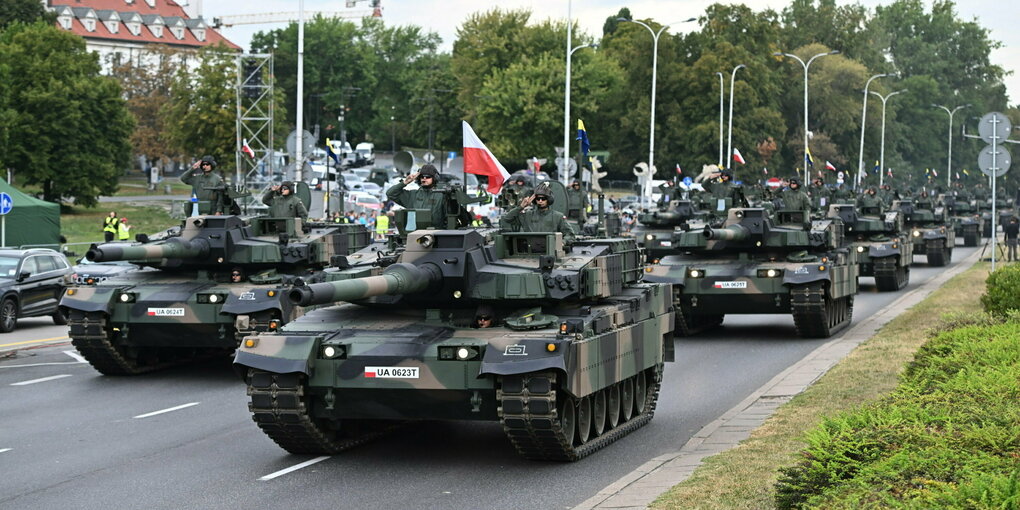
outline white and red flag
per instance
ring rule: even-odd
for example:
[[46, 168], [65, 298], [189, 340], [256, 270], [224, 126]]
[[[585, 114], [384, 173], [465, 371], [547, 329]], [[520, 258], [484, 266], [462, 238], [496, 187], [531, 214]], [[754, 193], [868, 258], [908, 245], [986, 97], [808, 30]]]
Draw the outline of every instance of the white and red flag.
[[834, 171], [838, 170], [836, 168], [831, 162], [827, 161], [826, 160], [825, 168], [828, 170]]
[[254, 151], [250, 147], [247, 139], [243, 139], [242, 150], [242, 151], [250, 157], [254, 159], [255, 155]]
[[488, 177], [487, 191], [494, 194], [499, 192], [504, 182], [511, 176], [478, 137], [466, 121], [462, 121], [463, 131], [464, 172]]
[[746, 162], [737, 148], [733, 148], [733, 152], [732, 156], [733, 160], [741, 164], [746, 164]]

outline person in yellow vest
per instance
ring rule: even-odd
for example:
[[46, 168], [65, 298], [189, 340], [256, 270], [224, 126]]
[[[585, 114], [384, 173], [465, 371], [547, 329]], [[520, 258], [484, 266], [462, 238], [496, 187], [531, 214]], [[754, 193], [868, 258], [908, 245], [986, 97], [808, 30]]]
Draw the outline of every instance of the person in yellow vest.
[[111, 211], [108, 216], [104, 218], [103, 226], [104, 242], [112, 242], [116, 234], [117, 234], [119, 222], [115, 211]]
[[127, 218], [121, 218], [117, 231], [118, 241], [125, 242], [130, 241], [130, 232], [131, 226], [127, 224]]
[[379, 214], [375, 221], [375, 231], [377, 239], [385, 239], [386, 234], [389, 228], [389, 218], [388, 214]]

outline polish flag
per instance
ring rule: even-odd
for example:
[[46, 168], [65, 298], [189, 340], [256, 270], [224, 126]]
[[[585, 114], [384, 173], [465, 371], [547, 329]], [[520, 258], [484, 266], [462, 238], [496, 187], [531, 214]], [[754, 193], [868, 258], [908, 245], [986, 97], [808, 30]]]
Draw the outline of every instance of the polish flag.
[[682, 175], [683, 173], [681, 166], [680, 166], [678, 162], [676, 165], [676, 172], [678, 175]]
[[373, 369], [366, 368], [364, 373], [364, 377], [369, 378], [375, 378], [377, 375], [376, 369], [372, 368]]
[[733, 148], [733, 155], [732, 153], [733, 160], [741, 164], [746, 164], [746, 162], [737, 148]]
[[831, 162], [827, 161], [826, 162], [825, 168], [828, 170], [834, 171], [838, 170], [836, 168]]
[[243, 139], [242, 150], [242, 151], [250, 157], [254, 159], [255, 155], [254, 151], [250, 147], [247, 139]]
[[463, 131], [464, 172], [488, 177], [488, 185], [487, 190], [491, 193], [495, 194], [499, 192], [504, 182], [511, 176], [478, 137], [466, 121], [462, 121]]

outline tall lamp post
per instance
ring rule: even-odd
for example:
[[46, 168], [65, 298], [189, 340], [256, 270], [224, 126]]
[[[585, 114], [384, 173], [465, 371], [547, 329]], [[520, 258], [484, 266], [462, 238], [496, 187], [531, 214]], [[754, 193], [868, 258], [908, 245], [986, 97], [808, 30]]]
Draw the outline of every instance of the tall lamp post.
[[881, 140], [880, 149], [879, 184], [880, 188], [884, 182], [884, 176], [886, 169], [884, 162], [884, 149], [885, 137], [886, 115], [886, 107], [888, 99], [898, 94], [906, 92], [906, 89], [902, 89], [888, 94], [884, 96], [878, 92], [872, 91], [870, 93], [878, 97], [882, 102]]
[[961, 109], [970, 107], [972, 105], [970, 104], [961, 105], [951, 110], [947, 107], [942, 105], [932, 104], [931, 106], [943, 109], [945, 111], [949, 114], [948, 145], [947, 168], [947, 189], [952, 186], [951, 179], [951, 168], [952, 146], [952, 137], [953, 117], [956, 112]]
[[864, 98], [863, 105], [860, 143], [859, 154], [859, 161], [857, 175], [855, 180], [856, 184], [855, 188], [859, 190], [861, 185], [863, 166], [863, 157], [864, 139], [866, 123], [866, 118], [868, 94], [868, 90], [871, 82], [878, 78], [888, 76], [888, 72], [871, 76], [867, 81], [864, 90]]
[[723, 127], [724, 119], [724, 91], [725, 89], [724, 76], [722, 72], [716, 72], [720, 81], [720, 90], [719, 113], [719, 149], [718, 166], [721, 168], [724, 164], [724, 145], [723, 141], [724, 135]]
[[744, 64], [738, 64], [731, 72], [729, 108], [728, 133], [727, 140], [728, 158], [727, 165], [731, 162], [733, 157], [732, 138], [733, 103], [734, 101], [734, 87], [735, 75], [738, 70], [747, 66]]
[[833, 51], [817, 54], [813, 56], [805, 63], [801, 58], [794, 54], [783, 52], [776, 52], [772, 54], [775, 56], [783, 56], [792, 58], [799, 62], [803, 67], [804, 71], [804, 146], [803, 169], [804, 174], [802, 178], [803, 183], [807, 181], [808, 177], [807, 161], [808, 147], [808, 99], [809, 95], [808, 82], [808, 71], [811, 64], [815, 59], [825, 56], [839, 54], [840, 50], [833, 50]]
[[571, 58], [574, 52], [580, 49], [587, 48], [597, 48], [598, 44], [592, 43], [577, 46], [569, 49], [567, 56], [566, 81], [565, 85], [564, 128], [564, 148], [560, 180], [565, 184], [567, 183], [569, 169], [570, 149], [570, 136], [571, 132], [570, 113], [571, 77]]
[[690, 18], [684, 21], [671, 23], [661, 26], [658, 31], [653, 30], [648, 24], [637, 20], [632, 20], [624, 18], [617, 18], [617, 21], [634, 23], [642, 26], [647, 29], [653, 38], [653, 53], [651, 97], [649, 141], [648, 174], [645, 180], [645, 184], [642, 190], [642, 203], [647, 205], [650, 198], [650, 190], [651, 172], [654, 167], [654, 144], [655, 122], [656, 89], [657, 81], [657, 46], [660, 35], [670, 26], [680, 23], [695, 21], [697, 18]]

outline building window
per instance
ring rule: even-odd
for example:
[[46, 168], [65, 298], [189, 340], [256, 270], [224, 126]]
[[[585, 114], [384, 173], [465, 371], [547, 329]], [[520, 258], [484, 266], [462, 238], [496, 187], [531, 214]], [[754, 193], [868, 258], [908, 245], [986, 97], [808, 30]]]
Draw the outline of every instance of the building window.
[[163, 36], [163, 26], [161, 25], [154, 25], [149, 27], [151, 31], [155, 37], [160, 38]]
[[107, 22], [104, 22], [108, 30], [111, 34], [115, 34], [118, 33], [120, 23], [116, 21], [111, 21]]
[[72, 18], [68, 16], [62, 16], [58, 18], [61, 25], [64, 29], [69, 30], [71, 29], [72, 22]]
[[146, 4], [151, 8], [154, 8], [156, 3], [155, 0], [145, 0]]
[[91, 32], [95, 31], [95, 20], [93, 19], [84, 19], [83, 23], [87, 31]]
[[176, 28], [171, 28], [171, 31], [175, 37], [179, 40], [184, 38], [184, 29], [179, 27], [174, 27]]
[[194, 29], [193, 33], [195, 37], [198, 41], [205, 41], [205, 35], [206, 37], [205, 29]]
[[140, 32], [140, 25], [137, 23], [127, 23], [126, 26], [127, 26], [130, 33], [136, 36], [138, 36]]

